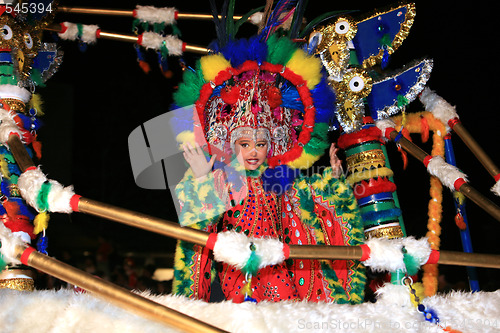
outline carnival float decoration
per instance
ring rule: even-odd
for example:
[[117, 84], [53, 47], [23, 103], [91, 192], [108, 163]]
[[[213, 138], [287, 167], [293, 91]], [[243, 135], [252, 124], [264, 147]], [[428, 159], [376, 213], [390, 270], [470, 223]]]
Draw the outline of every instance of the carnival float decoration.
[[[498, 317], [498, 309], [484, 307], [485, 302], [498, 303], [498, 292], [436, 296], [436, 264], [500, 268], [499, 255], [472, 254], [469, 241], [464, 241], [464, 253], [439, 250], [439, 209], [442, 184], [456, 193], [457, 222], [466, 240], [470, 239], [463, 205], [465, 196], [500, 221], [500, 208], [473, 188], [455, 164], [449, 137], [452, 131], [458, 134], [498, 183], [491, 189], [499, 196], [500, 171], [459, 121], [455, 108], [425, 86], [433, 65], [426, 59], [413, 63], [397, 73], [383, 75], [391, 54], [402, 44], [415, 18], [415, 4], [400, 5], [359, 18], [342, 12], [320, 24], [316, 21], [301, 32], [304, 10], [304, 1], [280, 1], [237, 18], [234, 14], [234, 1], [227, 1], [221, 14], [211, 1], [219, 41], [206, 48], [181, 42], [175, 22], [183, 18], [208, 19], [212, 15], [179, 13], [176, 9], [141, 6], [129, 11], [59, 7], [51, 2], [32, 2], [2, 6], [1, 121], [0, 125], [3, 223], [0, 227], [1, 254], [5, 263], [16, 269], [2, 271], [3, 288], [33, 290], [24, 269], [28, 266], [80, 287], [107, 302], [131, 312], [121, 312], [87, 295], [73, 295], [63, 291], [14, 294], [2, 291], [0, 300], [15, 305], [17, 313], [30, 310], [26, 306], [36, 294], [52, 304], [53, 313], [41, 306], [38, 315], [45, 311], [48, 332], [58, 325], [70, 331], [84, 327], [103, 331], [127, 327], [171, 331], [249, 331], [318, 329], [314, 323], [327, 322], [327, 330], [357, 320], [366, 323], [353, 329], [391, 330], [470, 331], [478, 327], [457, 327], [457, 316], [471, 320], [481, 318], [480, 329], [489, 330], [495, 323], [485, 321]], [[32, 92], [54, 74], [62, 59], [56, 44], [41, 44], [42, 31], [55, 31], [60, 38], [86, 44], [105, 38], [134, 43], [139, 64], [146, 73], [151, 70], [143, 55], [146, 50], [155, 50], [162, 73], [168, 77], [167, 57], [193, 51], [204, 55], [196, 66], [185, 68], [184, 80], [174, 98], [177, 106], [163, 122], [158, 119], [141, 125], [130, 137], [132, 168], [138, 185], [148, 188], [169, 188], [163, 178], [167, 155], [178, 154], [178, 145], [167, 152], [153, 136], [159, 123], [171, 126], [179, 144], [197, 143], [214, 157], [214, 170], [232, 177], [229, 199], [219, 202], [207, 183], [177, 182], [182, 205], [179, 218], [183, 225], [85, 198], [46, 176], [32, 158], [41, 156], [37, 136], [41, 108]], [[88, 214], [178, 239], [175, 291], [179, 294], [157, 296], [134, 293], [47, 256], [44, 236], [49, 213], [78, 213]], [[385, 144], [393, 140], [403, 155], [407, 152], [422, 162], [432, 177], [428, 236], [419, 240], [406, 234]], [[258, 169], [259, 184], [235, 163], [232, 149], [238, 127], [254, 138], [264, 137], [270, 146], [266, 167]], [[225, 269], [240, 269], [244, 274], [240, 285], [244, 298], [210, 305], [204, 301], [214, 275], [213, 260], [224, 264]], [[98, 26], [67, 22], [53, 24], [56, 11], [134, 17], [134, 35], [104, 32]], [[332, 179], [331, 168], [321, 175], [305, 176], [301, 172], [316, 163], [328, 146], [328, 130], [339, 131], [338, 146], [346, 151], [348, 173], [344, 180]], [[258, 289], [259, 270], [278, 268], [291, 281], [296, 278], [299, 299], [313, 302], [288, 302], [266, 288]], [[244, 208], [290, 224], [267, 234], [239, 226], [237, 221]], [[377, 272], [391, 272], [393, 282], [379, 289], [376, 304], [363, 303], [364, 267]], [[408, 132], [426, 135], [433, 130], [433, 152], [429, 155], [409, 140]], [[259, 35], [243, 40], [234, 39], [239, 26], [248, 21], [259, 26]], [[84, 320], [61, 324], [67, 316], [78, 317], [79, 312], [103, 314], [106, 324]], [[404, 108], [419, 96], [427, 111], [409, 115]], [[424, 267], [424, 292], [410, 277]], [[274, 207], [260, 210], [252, 206], [252, 200], [267, 200]], [[1, 314], [29, 328], [12, 310]], [[227, 320], [227, 313], [245, 317], [249, 323]], [[222, 228], [211, 221], [225, 213]], [[43, 15], [30, 15], [30, 8], [43, 8]], [[243, 188], [240, 203], [230, 198]], [[29, 244], [40, 233], [37, 250]], [[189, 189], [198, 195], [182, 200]], [[236, 186], [242, 175], [249, 183]], [[401, 323], [416, 323], [417, 327], [401, 327]], [[393, 319], [400, 327], [384, 326]], [[462, 303], [472, 304], [472, 308], [461, 308]], [[188, 170], [185, 177], [194, 180]], [[10, 288], [15, 284], [28, 288]], [[173, 34], [164, 33], [169, 26]]]

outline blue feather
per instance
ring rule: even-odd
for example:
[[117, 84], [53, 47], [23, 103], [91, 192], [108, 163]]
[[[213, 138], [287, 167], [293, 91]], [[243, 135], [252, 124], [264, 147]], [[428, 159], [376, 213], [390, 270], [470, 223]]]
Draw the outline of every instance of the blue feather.
[[231, 41], [221, 48], [217, 44], [215, 47], [215, 51], [223, 54], [225, 58], [229, 60], [234, 68], [237, 68], [242, 65], [245, 61], [250, 60], [256, 61], [260, 63], [266, 60], [267, 54], [267, 43], [260, 40], [260, 37], [256, 36], [247, 39], [240, 39]]
[[318, 85], [311, 91], [314, 103], [316, 110], [315, 121], [328, 123], [334, 117], [335, 111], [335, 105], [336, 97], [334, 91], [328, 85], [326, 81], [326, 76], [324, 75], [322, 79]]
[[279, 26], [285, 22], [283, 18], [280, 19], [283, 13], [291, 10], [297, 4], [297, 0], [280, 0], [275, 7], [271, 13], [265, 26], [261, 33], [261, 35], [267, 39], [270, 34], [274, 32], [275, 28], [279, 27]]
[[35, 218], [36, 214], [36, 213], [33, 208], [30, 207], [26, 205], [22, 198], [17, 198], [13, 197], [8, 199], [17, 203], [19, 207], [19, 210], [20, 214], [25, 216], [28, 217], [29, 220], [33, 220]]
[[37, 251], [47, 255], [48, 254], [47, 250], [48, 246], [48, 237], [41, 236], [38, 240], [36, 245], [37, 247]]
[[315, 52], [317, 47], [319, 43], [319, 34], [317, 34], [313, 36], [309, 43], [304, 45], [304, 48], [307, 53], [311, 55], [312, 54]]
[[10, 196], [10, 188], [9, 190], [10, 181], [3, 179], [1, 182], [0, 187], [1, 185], [1, 190], [2, 194], [6, 196]]
[[284, 107], [301, 111], [302, 112], [304, 111], [304, 107], [299, 94], [296, 88], [292, 85], [287, 82], [282, 86], [281, 90], [282, 102], [281, 106]]

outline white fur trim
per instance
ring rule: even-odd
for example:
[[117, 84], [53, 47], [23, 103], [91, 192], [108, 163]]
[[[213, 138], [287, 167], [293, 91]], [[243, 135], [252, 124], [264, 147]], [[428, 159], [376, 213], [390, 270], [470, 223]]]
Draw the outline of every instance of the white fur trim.
[[58, 33], [59, 38], [63, 39], [64, 40], [69, 40], [73, 41], [77, 39], [78, 35], [78, 28], [76, 24], [75, 23], [67, 22], [63, 22], [62, 25], [67, 29], [62, 33]]
[[91, 44], [95, 43], [97, 40], [97, 30], [99, 30], [99, 26], [97, 25], [83, 25], [82, 34], [81, 39], [84, 43]]
[[274, 265], [282, 263], [285, 259], [283, 248], [283, 243], [277, 239], [269, 238], [251, 238], [256, 247], [255, 253], [260, 257], [260, 262], [259, 269], [267, 266]]
[[376, 121], [375, 124], [381, 131], [381, 136], [384, 141], [388, 141], [389, 140], [385, 137], [385, 133], [388, 128], [395, 128], [396, 126], [393, 120], [389, 118], [384, 118], [386, 119], [381, 119]]
[[420, 100], [424, 106], [426, 110], [430, 112], [444, 124], [449, 133], [450, 129], [448, 125], [448, 121], [455, 118], [459, 118], [455, 107], [450, 105], [448, 102], [434, 92], [430, 88], [426, 87], [423, 91], [420, 96]]
[[21, 138], [23, 137], [23, 133], [16, 124], [14, 120], [14, 115], [4, 109], [0, 109], [0, 143], [6, 144], [9, 138], [12, 133], [16, 133]]
[[37, 204], [37, 197], [42, 185], [47, 179], [43, 172], [39, 168], [35, 168], [37, 169], [28, 170], [21, 174], [18, 180], [18, 186], [22, 196], [29, 205], [39, 211]]
[[71, 199], [75, 194], [72, 186], [63, 187], [61, 184], [54, 180], [50, 180], [51, 189], [48, 195], [47, 200], [49, 207], [50, 212], [67, 213], [72, 213], [72, 209], [70, 203]]
[[[82, 25], [82, 34], [79, 38], [85, 43], [92, 44], [96, 42], [97, 38], [96, 33], [100, 26], [94, 25]], [[62, 24], [66, 27], [66, 31], [63, 33], [59, 33], [58, 35], [61, 39], [74, 41], [79, 39], [78, 33], [78, 25], [74, 23], [69, 22], [65, 22]]]
[[151, 24], [157, 23], [174, 24], [176, 23], [175, 16], [177, 9], [173, 7], [160, 8], [152, 6], [145, 6], [137, 5], [135, 12], [136, 13], [135, 17], [143, 22], [147, 22]]
[[16, 246], [24, 246], [26, 242], [24, 241], [22, 236], [16, 233], [14, 233], [9, 229], [2, 223], [0, 223], [0, 240], [1, 244], [0, 251], [6, 263], [11, 264], [17, 265], [22, 263], [16, 258]]
[[500, 196], [500, 180], [498, 181], [497, 181], [495, 185], [491, 188], [491, 191], [498, 196]]
[[[20, 176], [18, 180], [18, 186], [22, 196], [28, 204], [38, 211], [41, 211], [37, 204], [37, 197], [42, 185], [48, 179], [46, 177], [39, 167], [38, 168], [26, 171], [22, 174]], [[48, 209], [50, 212], [71, 213], [72, 211], [70, 203], [71, 197], [75, 194], [72, 186], [64, 187], [56, 181], [50, 179], [51, 188], [47, 197]]]
[[[294, 333], [315, 332], [347, 332], [351, 333], [378, 332], [425, 332], [432, 333], [444, 331], [439, 326], [426, 322], [423, 317], [409, 301], [410, 297], [408, 291], [404, 286], [385, 285], [378, 291], [377, 302], [373, 303], [369, 302], [357, 305], [303, 302], [268, 302], [235, 304], [231, 302], [208, 303], [175, 295], [153, 295], [144, 291], [140, 295], [180, 312], [198, 319], [226, 331], [243, 333], [248, 332], [290, 332]], [[0, 321], [9, 332], [66, 333], [88, 332], [99, 333], [130, 333], [134, 332], [149, 333], [165, 332], [170, 333], [179, 331], [172, 328], [144, 318], [134, 313], [120, 308], [87, 293], [76, 293], [71, 290], [36, 290], [27, 294], [3, 288], [0, 292]], [[441, 323], [464, 333], [491, 332], [498, 332], [500, 312], [500, 291], [467, 293], [452, 292], [425, 298], [422, 304], [436, 311]]]
[[22, 133], [16, 125], [8, 124], [1, 124], [0, 127], [0, 142], [2, 143], [6, 143], [9, 137], [12, 133], [17, 133], [21, 139], [22, 137]]
[[418, 240], [413, 237], [407, 237], [402, 240], [402, 243], [406, 250], [409, 255], [416, 259], [421, 266], [427, 262], [432, 250], [427, 238], [422, 238]]
[[422, 265], [426, 263], [431, 253], [431, 248], [426, 237], [418, 240], [413, 237], [408, 237], [400, 239], [373, 238], [366, 241], [366, 245], [370, 248], [370, 256], [368, 260], [364, 261], [365, 266], [370, 267], [373, 271], [380, 272], [386, 271], [393, 272], [399, 270], [406, 272], [406, 268], [403, 260], [404, 256], [401, 248], [404, 246], [408, 254], [415, 258], [420, 265]]
[[452, 191], [455, 191], [454, 183], [457, 179], [462, 178], [467, 181], [467, 175], [462, 172], [456, 167], [452, 165], [445, 162], [441, 156], [434, 156], [430, 161], [427, 167], [428, 172], [432, 175], [437, 177], [442, 183]]
[[259, 257], [260, 261], [259, 269], [272, 265], [278, 264], [284, 261], [285, 257], [283, 251], [283, 243], [276, 239], [268, 238], [249, 238], [243, 234], [230, 231], [219, 233], [213, 250], [215, 260], [229, 264], [241, 270], [245, 265], [249, 259], [252, 252], [250, 248], [251, 244], [253, 243], [255, 247], [255, 254]]
[[407, 311], [413, 309], [411, 308], [415, 308], [411, 302], [408, 287], [404, 285], [398, 285], [389, 283], [385, 283], [382, 288], [376, 289], [375, 293], [377, 300], [382, 302], [391, 303], [397, 306], [399, 306]]
[[6, 98], [10, 98], [19, 100], [25, 103], [27, 103], [31, 98], [31, 92], [24, 88], [14, 85], [4, 84], [6, 85], [0, 85], [0, 99]]
[[223, 262], [236, 267], [236, 268], [241, 270], [243, 268], [250, 257], [252, 251], [250, 249], [250, 239], [243, 234], [234, 232], [223, 232], [217, 234], [217, 240], [215, 243], [213, 251], [215, 261]]
[[366, 243], [370, 249], [370, 257], [363, 263], [377, 273], [385, 271], [394, 272], [400, 270], [405, 270], [405, 266], [403, 260], [402, 243], [401, 239], [372, 238], [366, 241]]
[[12, 235], [18, 236], [24, 243], [31, 244], [31, 238], [29, 234], [23, 231], [16, 231], [12, 233], [14, 234]]
[[182, 55], [183, 43], [181, 40], [176, 37], [171, 35], [165, 36], [165, 37], [159, 34], [152, 32], [144, 32], [142, 35], [142, 40], [141, 45], [147, 49], [161, 50], [160, 49], [164, 41], [165, 43], [170, 55]]

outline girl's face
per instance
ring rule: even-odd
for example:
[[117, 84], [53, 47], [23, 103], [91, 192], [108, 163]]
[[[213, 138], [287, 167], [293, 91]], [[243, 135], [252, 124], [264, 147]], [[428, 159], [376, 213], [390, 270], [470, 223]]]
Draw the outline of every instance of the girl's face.
[[261, 166], [265, 161], [267, 156], [268, 148], [268, 144], [266, 140], [257, 140], [257, 142], [251, 139], [247, 138], [241, 138], [235, 141], [235, 152], [237, 156], [239, 162], [248, 170], [255, 170]]

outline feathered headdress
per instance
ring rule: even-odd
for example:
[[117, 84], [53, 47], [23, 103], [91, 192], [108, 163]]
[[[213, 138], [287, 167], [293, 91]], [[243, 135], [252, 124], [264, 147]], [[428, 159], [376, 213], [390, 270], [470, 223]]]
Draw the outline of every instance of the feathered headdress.
[[[185, 71], [183, 80], [174, 96], [175, 103], [181, 107], [194, 104], [203, 134], [211, 148], [231, 155], [231, 143], [245, 131], [254, 130], [267, 131], [271, 146], [268, 157], [268, 165], [272, 168], [286, 166], [295, 169], [309, 168], [321, 156], [328, 145], [327, 135], [330, 121], [334, 114], [335, 97], [332, 89], [328, 87], [320, 60], [298, 47], [290, 38], [274, 33], [279, 24], [292, 15], [290, 9], [296, 5], [296, 1], [280, 1], [272, 13], [261, 33], [248, 39], [234, 39], [232, 35], [222, 34], [232, 17], [223, 16], [216, 21], [219, 40], [212, 46], [213, 52], [209, 55], [202, 57], [195, 69]], [[232, 8], [233, 0], [227, 7]]]

